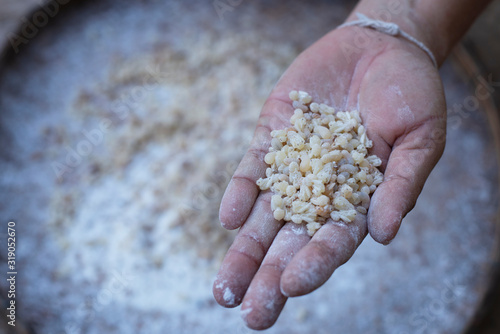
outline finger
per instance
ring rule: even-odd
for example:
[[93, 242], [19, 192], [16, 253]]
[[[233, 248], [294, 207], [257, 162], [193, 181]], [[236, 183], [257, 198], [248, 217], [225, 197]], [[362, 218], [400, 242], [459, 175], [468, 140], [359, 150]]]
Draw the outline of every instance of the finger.
[[267, 166], [263, 160], [268, 151], [270, 139], [270, 130], [260, 125], [256, 130], [250, 147], [240, 163], [231, 180], [224, 194], [221, 204], [219, 215], [220, 220], [223, 227], [231, 230], [240, 227], [246, 220], [258, 195], [259, 191], [256, 181], [260, 178], [265, 176], [265, 171]]
[[310, 238], [304, 225], [297, 225], [293, 223], [287, 223], [280, 231], [271, 246], [260, 268], [252, 281], [243, 301], [241, 310], [243, 318], [249, 328], [259, 330], [266, 329], [272, 326], [276, 321], [284, 306], [287, 299], [281, 292], [280, 287], [280, 280], [283, 270], [297, 252], [309, 242]]
[[259, 189], [255, 182], [260, 178], [265, 177], [267, 165], [263, 159], [269, 150], [271, 138], [270, 133], [272, 129], [282, 128], [284, 124], [288, 124], [289, 120], [289, 114], [286, 121], [282, 114], [294, 112], [291, 105], [279, 100], [268, 100], [264, 106], [249, 149], [243, 158], [233, 176], [224, 194], [221, 204], [219, 216], [222, 226], [228, 229], [235, 229], [241, 226], [246, 220], [250, 212], [259, 193]]
[[268, 191], [261, 193], [247, 221], [238, 233], [233, 243], [227, 252], [213, 286], [213, 293], [215, 298], [219, 304], [225, 307], [234, 307], [240, 304], [251, 282], [279, 229], [283, 226], [283, 222], [279, 222], [275, 220], [270, 209], [270, 199], [272, 194]]
[[373, 195], [368, 213], [367, 223], [370, 234], [374, 240], [385, 245], [391, 242], [399, 230], [402, 219], [414, 206], [427, 178], [442, 154], [445, 142], [445, 128], [439, 126], [429, 130], [430, 125], [420, 128], [407, 135], [400, 144], [394, 147], [389, 159], [384, 175], [384, 180], [378, 187]]
[[303, 295], [311, 292], [319, 287], [327, 281], [334, 271], [337, 268], [346, 262], [353, 254], [366, 235], [367, 231], [366, 224], [366, 216], [361, 214], [357, 214], [355, 219], [352, 223], [335, 222], [329, 221], [319, 229], [308, 244], [298, 252], [285, 269], [281, 278], [281, 290], [284, 295], [291, 297]]

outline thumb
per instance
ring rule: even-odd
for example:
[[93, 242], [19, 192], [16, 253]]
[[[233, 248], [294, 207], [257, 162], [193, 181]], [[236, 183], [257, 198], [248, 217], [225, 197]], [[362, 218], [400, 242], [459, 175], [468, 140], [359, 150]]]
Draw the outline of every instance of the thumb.
[[368, 230], [374, 240], [385, 245], [389, 244], [397, 234], [403, 218], [414, 206], [427, 178], [441, 156], [444, 149], [446, 134], [446, 127], [444, 122], [430, 122], [425, 124], [398, 139], [390, 155], [384, 175], [384, 181], [379, 185], [372, 198], [367, 218]]

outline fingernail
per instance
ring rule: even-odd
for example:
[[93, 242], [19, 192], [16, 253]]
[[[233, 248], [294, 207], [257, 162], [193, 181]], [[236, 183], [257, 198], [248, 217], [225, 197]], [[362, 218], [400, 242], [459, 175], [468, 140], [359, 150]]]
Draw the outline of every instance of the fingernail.
[[289, 294], [284, 291], [281, 285], [280, 286], [280, 290], [282, 294], [286, 297], [290, 297]]

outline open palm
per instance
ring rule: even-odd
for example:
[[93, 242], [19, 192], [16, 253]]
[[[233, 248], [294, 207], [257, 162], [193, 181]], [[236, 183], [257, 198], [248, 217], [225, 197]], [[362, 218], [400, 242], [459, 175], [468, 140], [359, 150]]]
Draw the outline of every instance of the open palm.
[[[214, 284], [214, 296], [222, 306], [233, 307], [242, 304], [242, 316], [250, 328], [263, 329], [273, 326], [288, 298], [309, 293], [327, 281], [335, 269], [347, 261], [368, 233], [378, 242], [387, 244], [394, 238], [404, 217], [413, 207], [428, 175], [440, 157], [444, 147], [446, 120], [446, 109], [440, 78], [427, 55], [417, 47], [406, 41], [374, 32], [372, 42], [369, 46], [350, 55], [341, 46], [350, 45], [356, 34], [363, 33], [362, 28], [352, 27], [331, 32], [302, 53], [287, 70], [274, 89], [264, 106], [250, 147], [235, 173], [225, 193], [220, 210], [220, 220], [224, 227], [231, 229], [241, 228], [226, 256]], [[302, 90], [308, 92], [316, 102], [329, 104], [339, 110], [359, 110], [373, 147], [370, 153], [379, 156], [383, 162], [384, 182], [374, 192], [367, 217], [358, 213], [355, 221], [349, 224], [329, 220], [311, 239], [304, 226], [274, 220], [270, 205], [271, 192], [258, 190], [256, 180], [265, 176], [266, 165], [263, 159], [270, 145], [270, 130], [288, 128], [293, 109], [288, 97], [290, 90]]]

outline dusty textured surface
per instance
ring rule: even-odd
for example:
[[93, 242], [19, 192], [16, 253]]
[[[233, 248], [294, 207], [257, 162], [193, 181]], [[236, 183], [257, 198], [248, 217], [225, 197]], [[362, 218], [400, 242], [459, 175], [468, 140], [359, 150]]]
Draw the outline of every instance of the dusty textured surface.
[[[251, 135], [259, 109], [271, 87], [296, 54], [346, 15], [341, 9], [333, 10], [327, 2], [293, 8], [267, 3], [244, 3], [220, 20], [210, 4], [176, 5], [150, 1], [116, 6], [110, 1], [100, 1], [65, 14], [29, 44], [1, 75], [0, 94], [2, 150], [0, 155], [1, 177], [0, 214], [17, 220], [23, 246], [19, 248], [20, 266], [24, 269], [19, 278], [21, 313], [40, 333], [53, 333], [68, 327], [90, 333], [148, 333], [165, 332], [188, 333], [247, 333], [236, 309], [226, 310], [214, 305], [211, 295], [212, 276], [232, 236], [221, 229], [216, 218], [220, 196]], [[449, 128], [449, 142], [444, 157], [432, 175], [414, 211], [406, 219], [400, 234], [390, 247], [382, 247], [367, 239], [347, 266], [340, 268], [323, 288], [308, 296], [291, 300], [275, 327], [269, 333], [339, 332], [360, 333], [455, 333], [462, 329], [475, 310], [487, 278], [493, 242], [493, 221], [498, 201], [494, 180], [498, 168], [483, 114], [471, 112], [466, 119]], [[63, 163], [71, 150], [84, 149], [85, 131], [97, 130], [101, 121], [110, 119], [109, 128], [85, 156], [58, 179], [53, 171], [53, 162]], [[460, 103], [472, 92], [454, 75], [451, 67], [445, 64], [443, 71], [449, 103]], [[290, 40], [289, 31], [299, 19], [311, 22], [308, 31], [296, 30]], [[186, 14], [172, 22], [165, 17], [168, 12]]]
[[[481, 64], [480, 69], [482, 73], [486, 78], [490, 74], [495, 82], [500, 81], [500, 64], [498, 60], [500, 57], [500, 43], [498, 43], [500, 36], [500, 25], [498, 25], [498, 19], [500, 16], [500, 1], [494, 0], [472, 27], [464, 39], [465, 46], [475, 55], [477, 61]], [[500, 332], [500, 281], [497, 276], [496, 284], [489, 293], [486, 307], [481, 313], [477, 320], [476, 326], [469, 332], [472, 334], [476, 333], [495, 334]], [[492, 95], [496, 103], [496, 106], [500, 106], [500, 93], [497, 87]], [[500, 272], [500, 265], [496, 262], [496, 267]]]

